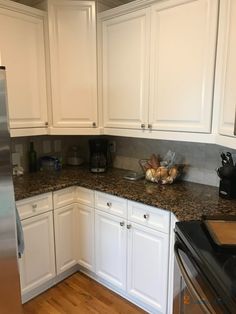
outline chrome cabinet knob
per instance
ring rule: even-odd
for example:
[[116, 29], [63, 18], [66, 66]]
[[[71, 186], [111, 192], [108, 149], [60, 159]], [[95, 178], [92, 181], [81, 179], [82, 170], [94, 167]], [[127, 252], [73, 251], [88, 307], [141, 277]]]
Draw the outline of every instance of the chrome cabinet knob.
[[145, 129], [145, 124], [142, 123], [141, 126], [142, 129]]
[[127, 229], [131, 229], [131, 224], [128, 224], [127, 227]]
[[122, 228], [125, 224], [125, 222], [123, 220], [121, 223], [120, 221], [120, 226], [122, 226]]
[[149, 217], [149, 214], [144, 214], [143, 218], [144, 217], [146, 219], [150, 218]]
[[112, 203], [111, 202], [107, 202], [107, 205], [110, 209], [112, 207]]

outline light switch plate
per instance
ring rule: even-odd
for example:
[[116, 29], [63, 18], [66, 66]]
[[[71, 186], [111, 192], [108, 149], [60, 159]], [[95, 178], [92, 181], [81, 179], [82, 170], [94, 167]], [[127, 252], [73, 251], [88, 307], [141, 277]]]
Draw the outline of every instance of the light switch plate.
[[23, 145], [21, 144], [15, 144], [15, 152], [20, 154], [20, 156], [23, 156]]
[[12, 165], [15, 166], [20, 166], [20, 155], [17, 151], [17, 153], [12, 153]]

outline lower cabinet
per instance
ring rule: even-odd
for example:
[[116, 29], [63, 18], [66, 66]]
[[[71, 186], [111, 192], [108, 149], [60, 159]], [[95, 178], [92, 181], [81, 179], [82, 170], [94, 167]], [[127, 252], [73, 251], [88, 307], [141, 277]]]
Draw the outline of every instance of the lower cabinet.
[[77, 214], [76, 221], [77, 223], [76, 230], [77, 228], [76, 241], [75, 243], [77, 251], [77, 258], [78, 264], [91, 271], [95, 271], [95, 267], [94, 244], [94, 208], [82, 204], [78, 204], [76, 210]]
[[95, 209], [95, 240], [96, 270], [96, 274], [101, 278], [112, 284], [120, 289], [125, 290], [126, 288], [126, 261], [127, 233], [125, 223], [122, 218], [99, 211]]
[[77, 269], [75, 265], [79, 264], [82, 271], [95, 278], [103, 284], [107, 285], [127, 298], [141, 306], [151, 313], [162, 314], [167, 313], [168, 289], [170, 226], [170, 214], [166, 211], [123, 199], [115, 196], [82, 188], [72, 189], [66, 189], [31, 198], [16, 203], [22, 222], [25, 241], [25, 252], [19, 261], [22, 295], [27, 300], [46, 289]]
[[54, 243], [53, 222], [53, 218], [52, 211], [50, 211], [33, 217], [22, 220], [22, 224], [24, 236], [25, 246], [25, 251], [22, 257], [19, 261], [20, 274], [21, 288], [22, 295], [36, 288], [45, 283], [54, 277], [55, 277], [55, 266]]
[[144, 227], [134, 223], [128, 223], [128, 243], [127, 276], [127, 290], [128, 294], [153, 307], [162, 313], [166, 313], [167, 288], [168, 268], [168, 255], [169, 237], [168, 235], [150, 228]]
[[76, 253], [76, 227], [77, 229], [76, 222], [76, 207], [75, 203], [67, 206], [59, 208], [54, 211], [55, 234], [56, 254], [56, 261], [57, 275], [69, 269], [73, 266], [77, 264]]

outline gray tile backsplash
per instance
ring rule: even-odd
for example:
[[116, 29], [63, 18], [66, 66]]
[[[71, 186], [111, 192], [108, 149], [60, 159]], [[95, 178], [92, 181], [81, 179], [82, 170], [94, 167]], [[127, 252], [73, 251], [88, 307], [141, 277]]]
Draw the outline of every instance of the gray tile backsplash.
[[[186, 172], [184, 180], [205, 184], [216, 186], [219, 186], [219, 179], [217, 176], [215, 169], [221, 164], [220, 155], [221, 151], [231, 151], [236, 162], [236, 150], [235, 150], [212, 144], [194, 143], [188, 142], [170, 141], [121, 137], [115, 137], [109, 136], [108, 139], [116, 141], [116, 153], [114, 157], [113, 165], [118, 168], [128, 169], [136, 171], [140, 170], [139, 159], [149, 158], [152, 153], [159, 154], [162, 158], [168, 150], [176, 151], [177, 163], [186, 163]], [[89, 136], [37, 136], [32, 138], [26, 137], [12, 139], [12, 152], [21, 149], [21, 164], [26, 170], [28, 169], [27, 160], [27, 153], [30, 141], [32, 140], [35, 144], [35, 148], [39, 157], [44, 155], [43, 148], [43, 141], [50, 141], [51, 153], [53, 155], [60, 155], [66, 161], [67, 153], [71, 145], [78, 145], [80, 150], [81, 157], [88, 161], [89, 152], [88, 147], [88, 142]], [[55, 152], [55, 142], [59, 140], [61, 143], [61, 152]]]

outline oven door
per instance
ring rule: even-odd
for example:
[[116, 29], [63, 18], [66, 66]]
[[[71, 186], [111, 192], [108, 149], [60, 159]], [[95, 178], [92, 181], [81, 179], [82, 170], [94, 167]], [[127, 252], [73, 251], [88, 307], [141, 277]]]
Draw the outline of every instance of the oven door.
[[185, 245], [176, 237], [175, 248], [175, 258], [174, 281], [174, 290], [173, 313], [176, 314], [223, 314], [230, 313], [222, 306], [221, 301], [217, 296], [203, 275], [194, 261], [193, 257], [187, 249]]

